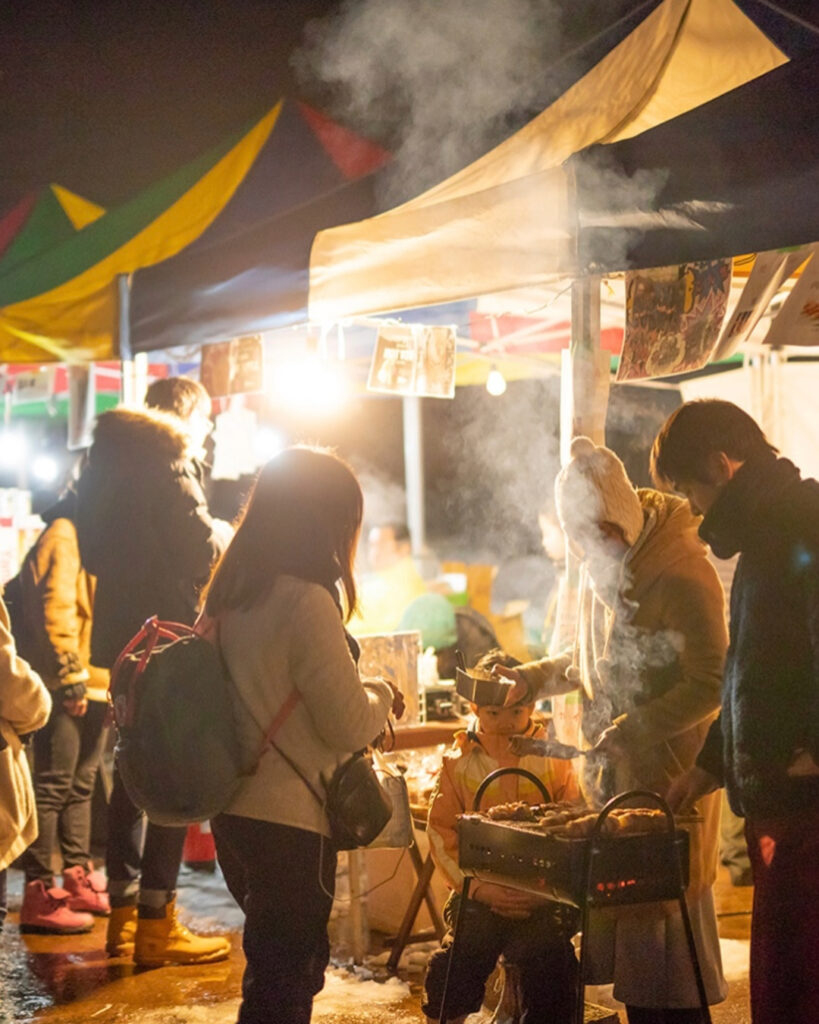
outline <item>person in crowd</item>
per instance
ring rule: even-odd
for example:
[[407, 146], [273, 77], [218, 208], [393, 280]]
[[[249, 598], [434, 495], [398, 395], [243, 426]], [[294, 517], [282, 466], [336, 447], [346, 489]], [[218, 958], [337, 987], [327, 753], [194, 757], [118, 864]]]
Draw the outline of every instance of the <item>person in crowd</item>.
[[207, 592], [205, 614], [216, 635], [235, 689], [237, 722], [248, 763], [252, 763], [272, 722], [278, 721], [275, 738], [224, 813], [211, 822], [219, 859], [229, 890], [246, 914], [243, 943], [246, 960], [239, 1024], [307, 1024], [329, 960], [327, 928], [333, 897], [337, 857], [320, 793], [339, 763], [374, 740], [385, 727], [390, 710], [399, 717], [404, 707], [400, 693], [387, 681], [361, 681], [357, 667], [358, 645], [343, 627], [357, 603], [353, 569], [364, 500], [352, 468], [329, 450], [298, 446], [283, 451], [262, 468], [233, 540], [214, 571]]
[[[582, 558], [576, 643], [566, 654], [510, 669], [498, 666], [494, 672], [517, 681], [510, 698], [523, 691], [548, 696], [580, 689], [582, 742], [599, 756], [585, 758], [583, 785], [588, 801], [598, 806], [615, 794], [636, 788], [666, 795], [673, 780], [692, 765], [718, 709], [727, 637], [721, 584], [696, 533], [698, 524], [684, 500], [649, 489], [634, 490], [617, 455], [583, 436], [572, 441], [571, 458], [556, 479], [556, 501], [561, 524]], [[681, 915], [675, 905], [649, 904], [595, 912], [587, 940], [590, 963], [590, 983], [614, 982], [614, 995], [627, 1006], [629, 1024], [698, 1024], [702, 1016]], [[719, 823], [719, 799], [705, 796], [697, 809], [703, 820], [691, 828], [691, 875], [686, 894], [709, 1003], [725, 999], [712, 886], [716, 878]]]
[[[52, 703], [48, 690], [36, 672], [17, 655], [5, 604], [0, 599], [0, 931], [7, 913], [7, 868], [37, 836], [37, 817], [29, 765], [22, 738], [43, 727], [49, 719]], [[58, 889], [56, 899], [62, 899], [64, 894]]]
[[[520, 999], [527, 1021], [570, 1021], [575, 998], [577, 962], [570, 942], [579, 918], [573, 908], [494, 883], [474, 882], [460, 924], [458, 955], [450, 968], [453, 930], [460, 906], [463, 877], [458, 866], [457, 816], [472, 809], [475, 793], [486, 775], [503, 766], [527, 769], [543, 782], [554, 801], [578, 801], [579, 789], [571, 762], [533, 755], [519, 756], [509, 751], [509, 738], [515, 734], [538, 740], [545, 738], [545, 729], [533, 718], [534, 700], [527, 698], [508, 707], [494, 705], [472, 706], [476, 721], [469, 730], [457, 733], [452, 749], [445, 755], [431, 801], [427, 829], [432, 857], [452, 891], [443, 912], [450, 929], [440, 949], [430, 957], [426, 976], [423, 1010], [428, 1019], [438, 1022], [448, 972], [447, 1019], [454, 1024], [481, 1010], [485, 986], [501, 953], [519, 977]], [[518, 800], [541, 804], [543, 798], [538, 788], [523, 776], [511, 775], [493, 782], [482, 798], [482, 807]], [[488, 678], [495, 665], [512, 666], [520, 663], [497, 648], [482, 657], [472, 671]]]
[[[34, 779], [39, 835], [22, 857], [26, 881], [20, 919], [20, 931], [64, 934], [91, 930], [92, 916], [110, 913], [105, 877], [95, 869], [90, 854], [91, 802], [98, 769], [108, 731], [106, 727], [108, 672], [89, 665], [94, 579], [82, 568], [75, 525], [76, 493], [70, 486], [59, 501], [42, 515], [47, 525], [26, 557], [20, 574], [25, 643], [20, 650], [46, 683], [54, 698], [49, 723], [34, 736]], [[57, 851], [62, 859], [64, 897], [56, 896], [52, 859]]]
[[730, 642], [724, 678], [721, 717], [713, 725], [695, 765], [674, 783], [668, 799], [683, 810], [695, 799], [724, 785], [735, 813], [744, 817], [754, 883], [750, 979], [753, 1024], [804, 1023], [815, 1020], [819, 1003], [819, 651], [819, 482], [802, 478], [798, 469], [772, 446], [754, 420], [741, 409], [726, 401], [708, 400], [684, 404], [669, 417], [654, 442], [651, 461], [654, 480], [687, 496], [693, 512], [703, 516], [698, 532], [720, 559], [740, 554], [731, 591]]
[[[184, 377], [158, 379], [147, 390], [144, 408], [117, 408], [99, 416], [87, 464], [78, 482], [76, 520], [82, 563], [97, 578], [90, 664], [110, 670], [120, 651], [150, 616], [192, 624], [196, 617], [201, 589], [228, 539], [230, 528], [210, 515], [204, 493], [201, 454], [210, 426], [210, 397], [199, 383]], [[175, 890], [186, 830], [149, 824], [129, 798], [115, 764], [108, 820], [106, 867], [111, 908], [105, 945], [110, 956], [132, 955], [142, 965], [210, 962], [228, 957], [230, 946], [226, 938], [195, 936], [176, 919]]]
[[405, 523], [392, 522], [374, 526], [369, 531], [367, 548], [369, 571], [363, 578], [360, 589], [360, 608], [350, 621], [349, 628], [354, 635], [379, 634], [395, 631], [406, 608], [418, 597], [426, 593], [427, 588], [412, 558], [410, 533]]

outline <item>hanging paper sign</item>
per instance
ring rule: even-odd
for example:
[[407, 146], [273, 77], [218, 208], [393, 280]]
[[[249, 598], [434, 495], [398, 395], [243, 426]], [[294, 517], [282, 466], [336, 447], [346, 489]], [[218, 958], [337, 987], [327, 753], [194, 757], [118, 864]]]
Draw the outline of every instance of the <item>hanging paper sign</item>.
[[56, 369], [52, 367], [45, 367], [34, 371], [21, 373], [14, 376], [13, 383], [12, 400], [15, 405], [22, 404], [47, 402], [55, 395], [55, 387]]
[[801, 274], [793, 289], [774, 319], [764, 340], [764, 344], [779, 347], [787, 345], [792, 346], [819, 346], [819, 260], [814, 254]]
[[219, 397], [264, 391], [264, 362], [263, 347], [261, 335], [255, 334], [202, 346], [200, 381], [212, 397]]
[[387, 325], [379, 329], [370, 369], [367, 387], [370, 391], [394, 394], [444, 398], [453, 398], [455, 389], [455, 365], [456, 331], [451, 327], [434, 327]]
[[802, 246], [787, 253], [781, 250], [759, 253], [732, 316], [725, 325], [710, 360], [715, 361], [728, 358], [738, 347], [748, 339], [783, 282], [811, 255], [812, 247]]
[[732, 259], [726, 259], [682, 264], [678, 266], [626, 272], [626, 323], [623, 347], [616, 379], [622, 381], [661, 377], [693, 371], [705, 365], [717, 339], [726, 311], [732, 271]]
[[67, 450], [74, 451], [90, 447], [93, 439], [93, 429], [96, 413], [96, 377], [93, 364], [88, 365], [72, 365], [68, 367], [68, 417]]

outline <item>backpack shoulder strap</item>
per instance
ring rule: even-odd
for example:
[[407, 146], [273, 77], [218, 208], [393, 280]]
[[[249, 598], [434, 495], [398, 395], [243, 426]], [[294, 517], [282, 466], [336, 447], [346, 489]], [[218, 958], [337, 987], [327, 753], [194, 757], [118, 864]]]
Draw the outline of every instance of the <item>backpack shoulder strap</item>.
[[261, 747], [250, 774], [254, 774], [263, 755], [269, 746], [275, 746], [273, 740], [280, 729], [301, 700], [301, 693], [293, 687], [265, 733]]

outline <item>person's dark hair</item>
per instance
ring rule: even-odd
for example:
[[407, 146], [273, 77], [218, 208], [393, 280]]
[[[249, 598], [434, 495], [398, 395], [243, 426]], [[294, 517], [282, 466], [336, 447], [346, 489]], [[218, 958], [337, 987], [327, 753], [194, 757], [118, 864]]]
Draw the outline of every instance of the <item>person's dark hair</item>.
[[145, 407], [170, 413], [182, 420], [187, 420], [198, 408], [209, 414], [211, 406], [211, 398], [202, 384], [192, 379], [181, 376], [156, 379], [147, 389], [144, 400]]
[[472, 675], [490, 678], [492, 670], [495, 665], [500, 665], [507, 668], [514, 668], [521, 664], [520, 660], [498, 647], [489, 651], [482, 656], [469, 671]]
[[247, 610], [265, 600], [279, 574], [287, 574], [324, 586], [338, 602], [338, 582], [344, 590], [347, 619], [356, 607], [357, 596], [353, 573], [355, 550], [363, 515], [363, 495], [352, 467], [330, 450], [297, 445], [282, 452], [262, 467], [233, 539], [214, 570], [207, 588], [206, 611], [211, 616], [228, 609]]
[[741, 462], [762, 455], [775, 455], [778, 451], [768, 440], [755, 420], [735, 404], [715, 399], [703, 399], [683, 404], [668, 417], [654, 440], [650, 460], [651, 477], [658, 487], [672, 488], [681, 480], [691, 480], [709, 484], [708, 459], [713, 453], [722, 452], [729, 458]]

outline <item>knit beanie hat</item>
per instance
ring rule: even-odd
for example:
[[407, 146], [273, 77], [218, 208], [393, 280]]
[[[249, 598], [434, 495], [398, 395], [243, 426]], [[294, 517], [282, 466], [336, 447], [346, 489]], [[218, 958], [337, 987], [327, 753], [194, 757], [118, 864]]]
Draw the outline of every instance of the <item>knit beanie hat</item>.
[[555, 494], [558, 517], [564, 530], [571, 539], [581, 539], [589, 528], [603, 522], [609, 522], [620, 527], [629, 546], [635, 543], [643, 530], [644, 522], [643, 510], [638, 496], [628, 477], [622, 461], [609, 448], [595, 445], [587, 436], [574, 438], [570, 447], [570, 459], [557, 476], [555, 484]]

